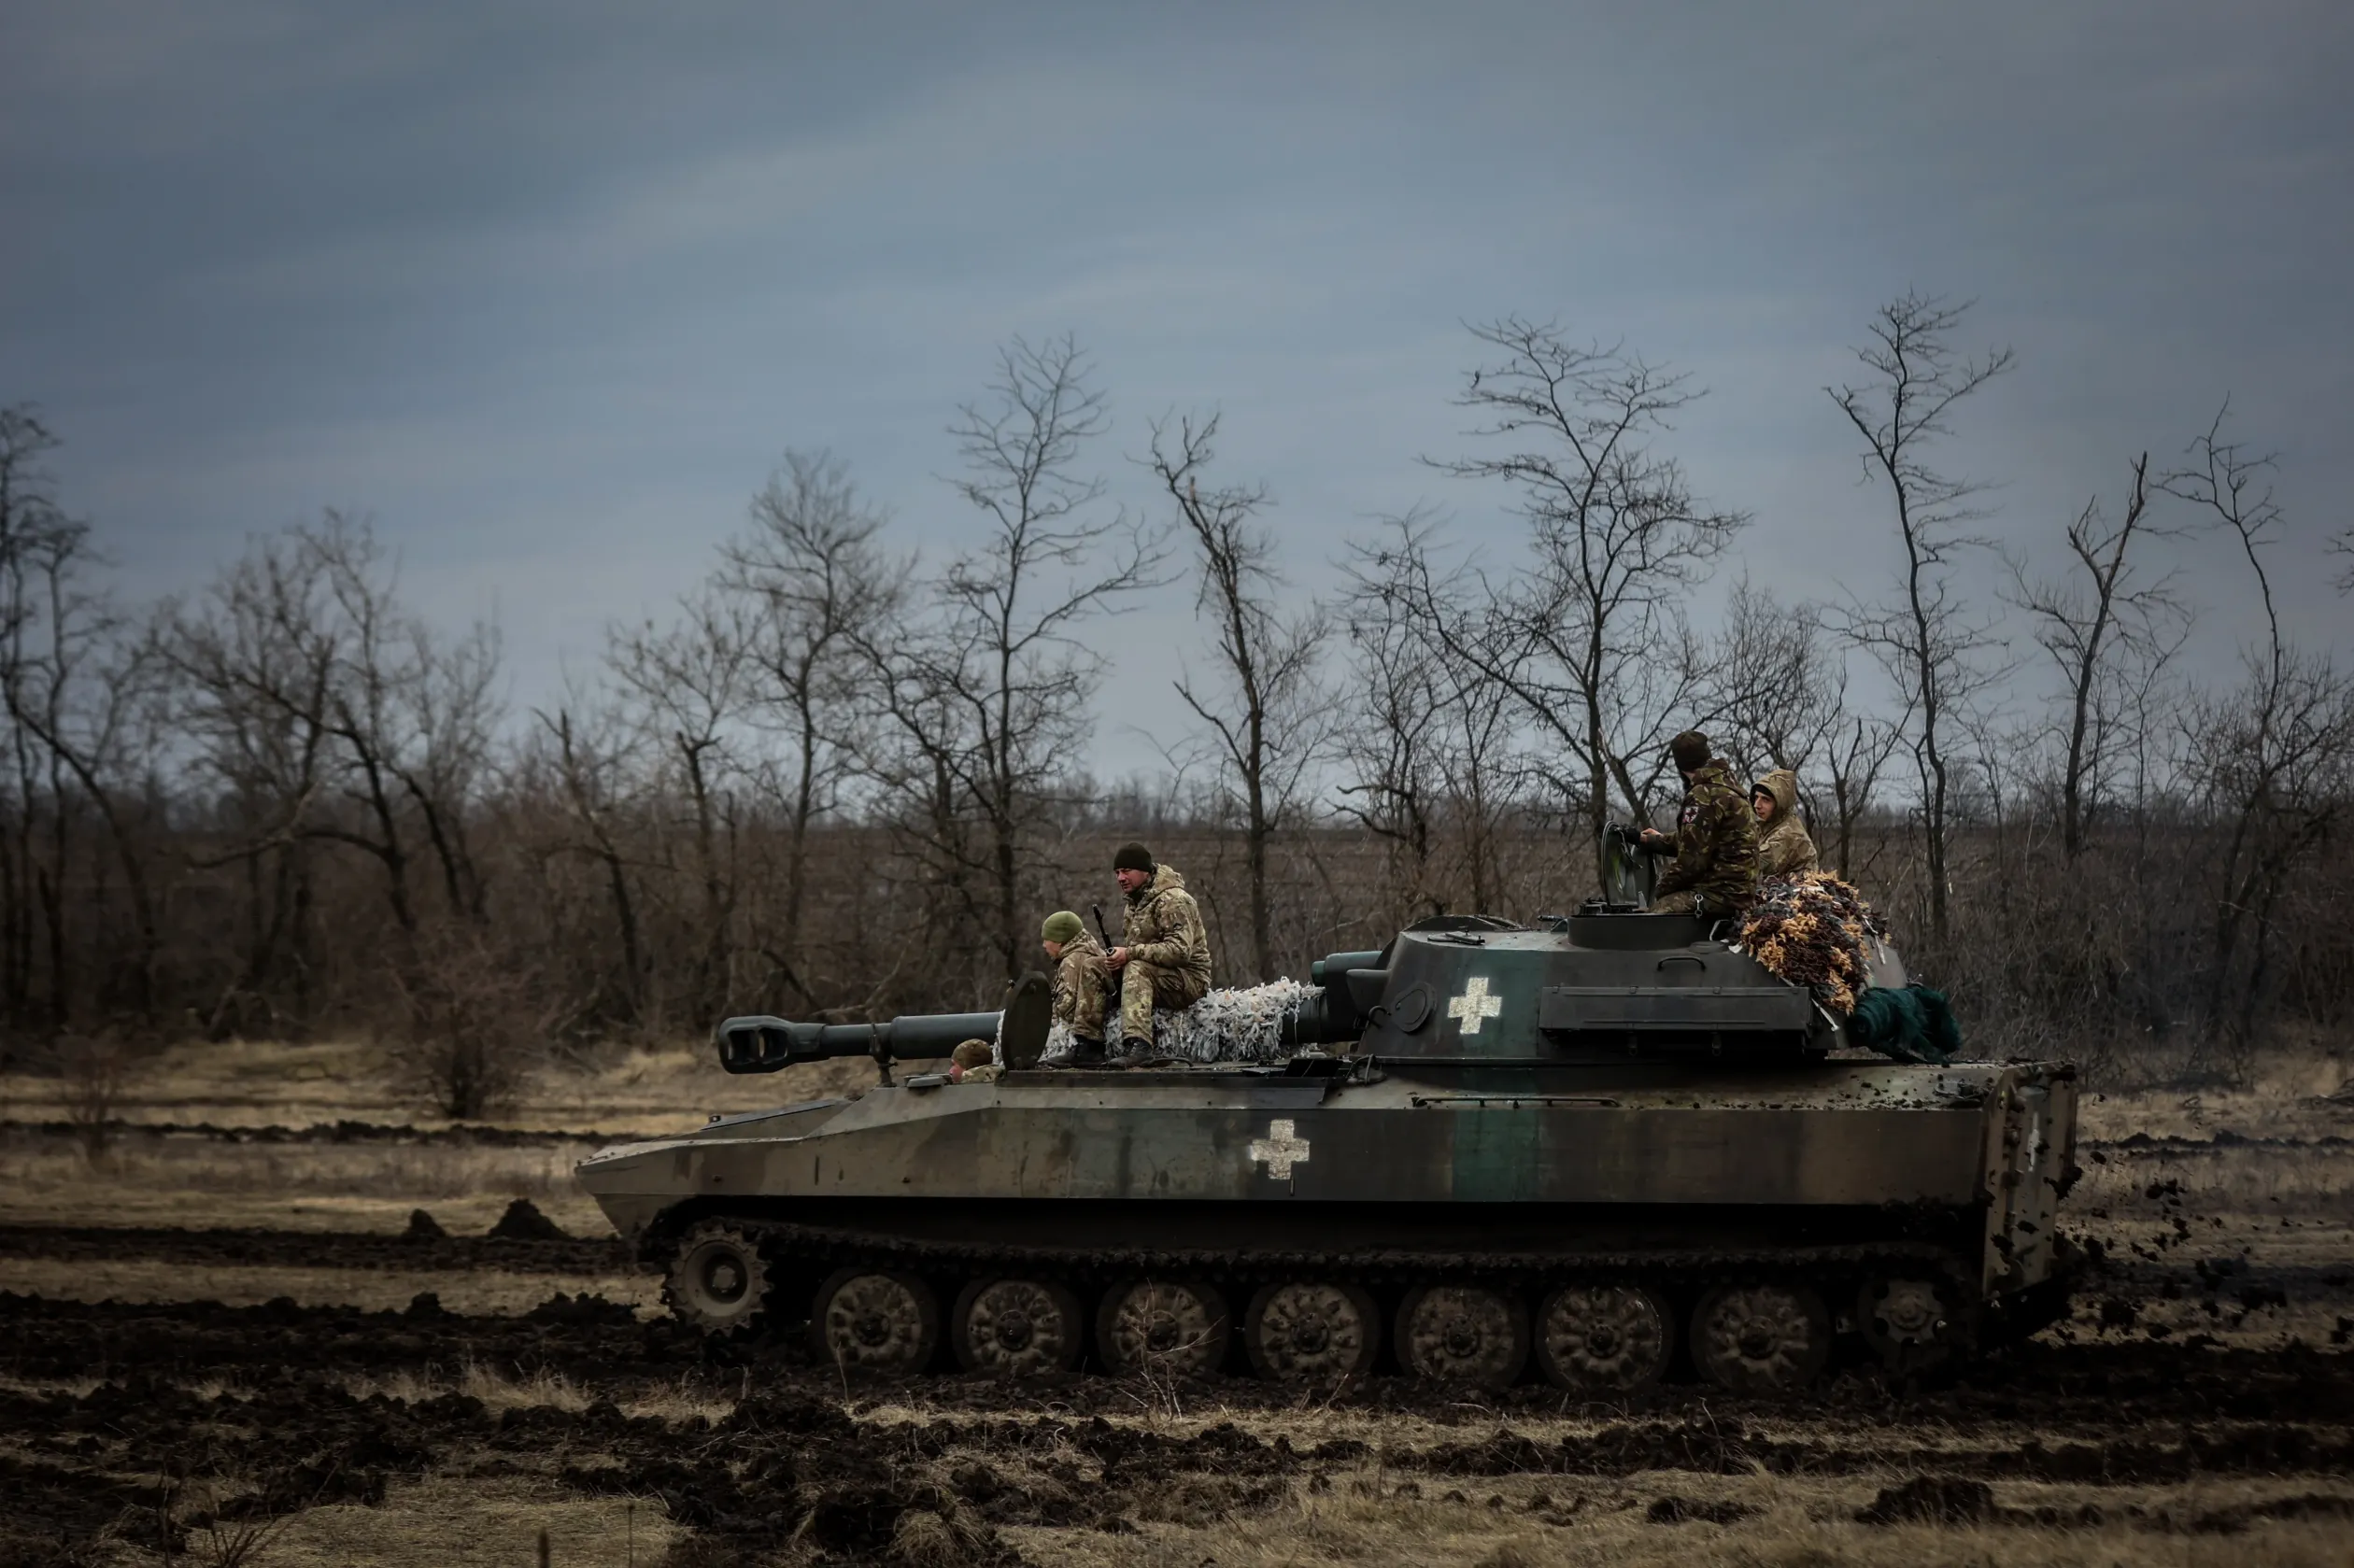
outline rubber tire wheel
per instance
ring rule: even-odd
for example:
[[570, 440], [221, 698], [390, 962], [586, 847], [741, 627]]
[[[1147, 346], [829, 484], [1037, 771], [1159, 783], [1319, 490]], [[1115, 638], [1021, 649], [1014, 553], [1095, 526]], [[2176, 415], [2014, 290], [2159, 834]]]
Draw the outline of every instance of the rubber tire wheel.
[[[1530, 1345], [1530, 1325], [1524, 1303], [1514, 1296], [1482, 1286], [1437, 1285], [1417, 1287], [1407, 1292], [1396, 1315], [1393, 1344], [1399, 1365], [1414, 1377], [1495, 1389], [1508, 1387], [1518, 1379], [1526, 1364]], [[1447, 1367], [1431, 1359], [1423, 1340], [1447, 1319], [1468, 1315], [1489, 1320], [1479, 1324], [1482, 1339], [1471, 1358], [1456, 1354], [1458, 1364]], [[1490, 1331], [1500, 1331], [1500, 1343], [1490, 1336]]]
[[[1658, 1385], [1671, 1363], [1675, 1346], [1675, 1318], [1654, 1292], [1634, 1285], [1571, 1285], [1551, 1292], [1541, 1303], [1533, 1328], [1537, 1362], [1549, 1381], [1568, 1391], [1624, 1395]], [[1608, 1313], [1617, 1317], [1609, 1351], [1596, 1357], [1581, 1333], [1573, 1344], [1560, 1343], [1556, 1312], [1591, 1321]]]
[[[1127, 1374], [1148, 1364], [1150, 1370], [1166, 1376], [1200, 1377], [1215, 1374], [1224, 1366], [1231, 1344], [1232, 1325], [1224, 1296], [1214, 1287], [1196, 1281], [1162, 1282], [1131, 1281], [1118, 1284], [1105, 1293], [1096, 1319], [1096, 1348], [1105, 1366], [1114, 1374]], [[1151, 1293], [1191, 1298], [1190, 1303], [1162, 1304], [1159, 1315], [1168, 1328], [1184, 1336], [1166, 1348], [1155, 1350], [1138, 1332], [1124, 1332], [1121, 1318], [1132, 1299]], [[1123, 1349], [1123, 1340], [1137, 1339], [1132, 1354]], [[1139, 1312], [1149, 1312], [1154, 1304], [1148, 1300], [1139, 1305]], [[1192, 1320], [1203, 1326], [1189, 1332], [1184, 1320]]]
[[[837, 1270], [820, 1285], [813, 1300], [809, 1332], [812, 1352], [819, 1366], [826, 1369], [864, 1370], [888, 1376], [911, 1376], [927, 1370], [937, 1357], [941, 1340], [941, 1317], [937, 1297], [927, 1283], [914, 1275], [855, 1265]], [[891, 1306], [890, 1293], [884, 1286], [897, 1287], [900, 1303], [912, 1321], [896, 1327], [885, 1322], [886, 1333], [878, 1337], [869, 1324], [865, 1333], [846, 1313], [857, 1307]], [[845, 1307], [844, 1321], [834, 1323], [837, 1305]], [[855, 1298], [850, 1303], [839, 1302], [846, 1293]]]
[[[1293, 1281], [1261, 1288], [1253, 1298], [1243, 1324], [1246, 1354], [1257, 1377], [1271, 1382], [1303, 1381], [1338, 1383], [1368, 1373], [1379, 1352], [1382, 1322], [1379, 1309], [1369, 1293], [1357, 1286]], [[1321, 1307], [1347, 1309], [1354, 1314], [1354, 1321], [1325, 1325], [1353, 1335], [1356, 1344], [1347, 1352], [1316, 1366], [1301, 1366], [1299, 1356], [1288, 1348], [1269, 1344], [1269, 1335], [1311, 1301]], [[1270, 1330], [1269, 1316], [1276, 1318], [1275, 1329]], [[1303, 1300], [1302, 1292], [1314, 1293]]]
[[707, 1221], [691, 1227], [682, 1238], [663, 1282], [662, 1296], [675, 1317], [714, 1340], [745, 1335], [761, 1323], [766, 1314], [774, 1280], [770, 1264], [754, 1240], [741, 1229], [721, 1222]]
[[[960, 1291], [951, 1314], [951, 1345], [963, 1369], [1008, 1377], [1024, 1377], [1069, 1372], [1076, 1367], [1085, 1349], [1085, 1318], [1076, 1294], [1058, 1283], [1003, 1278], [973, 1280]], [[1050, 1324], [1050, 1334], [1038, 1334], [1034, 1316], [1028, 1343], [1018, 1349], [1004, 1346], [992, 1335], [975, 1335], [974, 1312], [1021, 1305], [1024, 1297], [1030, 1307], [1049, 1309], [1057, 1321]]]
[[1755, 1283], [1715, 1288], [1702, 1296], [1693, 1313], [1690, 1342], [1694, 1363], [1707, 1378], [1732, 1391], [1754, 1394], [1780, 1394], [1805, 1387], [1822, 1371], [1829, 1354], [1832, 1334], [1829, 1315], [1818, 1292], [1802, 1285]]

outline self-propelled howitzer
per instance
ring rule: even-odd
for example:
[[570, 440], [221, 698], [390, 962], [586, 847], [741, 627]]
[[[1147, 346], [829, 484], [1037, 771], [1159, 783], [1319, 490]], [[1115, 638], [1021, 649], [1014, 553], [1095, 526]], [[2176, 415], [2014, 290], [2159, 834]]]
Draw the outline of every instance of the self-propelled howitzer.
[[[723, 1067], [757, 1073], [836, 1055], [872, 1056], [880, 1081], [863, 1093], [716, 1119], [691, 1136], [604, 1149], [579, 1167], [583, 1182], [665, 1280], [673, 1309], [717, 1337], [805, 1325], [823, 1362], [908, 1375], [946, 1362], [1013, 1377], [1097, 1364], [1207, 1374], [1241, 1361], [1265, 1377], [1340, 1379], [1377, 1370], [1496, 1385], [1531, 1375], [1603, 1395], [1688, 1374], [1751, 1392], [1805, 1385], [1843, 1345], [1906, 1370], [1955, 1360], [2063, 1311], [2068, 1266], [2053, 1219], [2074, 1172], [2074, 1071], [2057, 1063], [1921, 1065], [1855, 1057], [1836, 1015], [1693, 919], [1595, 905], [1528, 926], [1482, 916], [1425, 920], [1376, 950], [1331, 954], [1287, 994], [1271, 1029], [1231, 1060], [1145, 1070], [1071, 1070], [1038, 1065], [1048, 1029], [1042, 978], [1014, 988], [1000, 1011], [830, 1025], [732, 1018], [717, 1031]], [[995, 1041], [1004, 1067], [983, 1082], [891, 1071], [895, 1062], [944, 1057], [971, 1037]], [[1904, 984], [1893, 953], [1874, 944], [1874, 983]]]

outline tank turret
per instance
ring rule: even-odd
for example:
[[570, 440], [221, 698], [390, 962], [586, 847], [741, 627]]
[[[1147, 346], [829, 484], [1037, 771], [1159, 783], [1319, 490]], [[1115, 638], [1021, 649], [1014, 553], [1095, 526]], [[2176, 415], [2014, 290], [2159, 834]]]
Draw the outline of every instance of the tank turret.
[[1298, 1045], [1340, 1045], [1387, 1062], [1478, 1067], [1542, 1066], [1666, 1057], [1800, 1061], [1819, 1058], [1838, 1040], [1838, 1024], [1802, 989], [1776, 978], [1752, 958], [1710, 935], [1709, 925], [1695, 916], [1597, 911], [1545, 920], [1533, 928], [1489, 917], [1439, 917], [1410, 926], [1384, 950], [1333, 954], [1311, 967], [1317, 995], [1298, 1009], [1287, 1036]]

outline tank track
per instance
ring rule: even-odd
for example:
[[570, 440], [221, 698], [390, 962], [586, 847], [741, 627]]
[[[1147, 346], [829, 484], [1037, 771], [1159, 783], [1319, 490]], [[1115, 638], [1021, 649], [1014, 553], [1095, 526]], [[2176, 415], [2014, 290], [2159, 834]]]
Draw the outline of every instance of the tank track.
[[[1962, 1309], [1950, 1361], [1962, 1364], [2020, 1332], [1998, 1303], [1980, 1306], [1978, 1283], [1952, 1250], [1931, 1243], [1891, 1239], [1840, 1245], [1727, 1250], [1664, 1249], [1605, 1252], [1383, 1250], [1231, 1251], [1184, 1249], [1067, 1247], [915, 1240], [902, 1236], [738, 1216], [729, 1217], [769, 1259], [786, 1293], [767, 1315], [779, 1328], [803, 1315], [790, 1301], [796, 1278], [805, 1285], [844, 1265], [868, 1266], [942, 1278], [1031, 1278], [1090, 1292], [1122, 1279], [1195, 1278], [1216, 1283], [1239, 1305], [1255, 1288], [1306, 1280], [1363, 1287], [1389, 1299], [1417, 1284], [1478, 1283], [1503, 1286], [1533, 1297], [1551, 1287], [1584, 1283], [1636, 1284], [1684, 1304], [1714, 1288], [1774, 1282], [1808, 1285], [1825, 1301], [1835, 1332], [1852, 1329], [1852, 1307], [1865, 1280], [1876, 1274], [1929, 1275], [1948, 1287]], [[649, 1262], [659, 1257], [659, 1235], [646, 1238]]]

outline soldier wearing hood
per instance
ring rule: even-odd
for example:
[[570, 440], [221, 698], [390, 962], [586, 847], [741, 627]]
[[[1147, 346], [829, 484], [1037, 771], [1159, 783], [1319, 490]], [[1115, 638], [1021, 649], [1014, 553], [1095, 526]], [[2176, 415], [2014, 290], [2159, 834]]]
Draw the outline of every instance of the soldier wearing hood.
[[1186, 1008], [1205, 995], [1211, 982], [1211, 961], [1206, 931], [1198, 908], [1174, 868], [1156, 864], [1144, 845], [1133, 841], [1121, 847], [1114, 858], [1114, 874], [1126, 897], [1121, 944], [1107, 956], [1106, 965], [1119, 977], [1121, 1052], [1132, 1064], [1154, 1055], [1153, 1010]]
[[1762, 879], [1784, 877], [1819, 869], [1817, 850], [1798, 812], [1794, 771], [1778, 768], [1765, 774], [1751, 793], [1752, 808], [1760, 827], [1757, 853], [1758, 876]]
[[1641, 836], [1642, 847], [1653, 854], [1673, 855], [1673, 865], [1657, 878], [1651, 912], [1696, 913], [1715, 919], [1737, 913], [1753, 899], [1757, 879], [1757, 820], [1730, 778], [1725, 763], [1712, 757], [1707, 737], [1688, 730], [1674, 738], [1669, 753], [1687, 786], [1674, 837], [1645, 827]]

